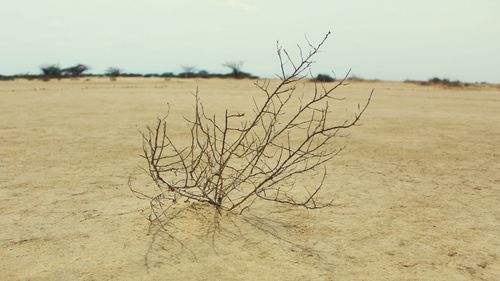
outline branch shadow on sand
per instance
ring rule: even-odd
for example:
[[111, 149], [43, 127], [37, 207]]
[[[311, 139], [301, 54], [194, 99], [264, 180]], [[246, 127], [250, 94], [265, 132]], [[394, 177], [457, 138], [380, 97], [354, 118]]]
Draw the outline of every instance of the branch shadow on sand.
[[328, 270], [332, 268], [332, 253], [317, 247], [315, 242], [308, 233], [307, 222], [301, 221], [300, 213], [304, 214], [304, 210], [286, 210], [282, 212], [250, 212], [240, 215], [228, 213], [219, 214], [215, 209], [200, 203], [185, 203], [172, 204], [161, 220], [150, 220], [149, 234], [151, 237], [144, 258], [144, 263], [148, 272], [153, 269], [167, 265], [191, 263], [201, 263], [205, 260], [219, 259], [226, 262], [236, 261], [242, 258], [253, 259], [257, 262], [264, 263], [278, 259], [282, 262], [301, 263]]

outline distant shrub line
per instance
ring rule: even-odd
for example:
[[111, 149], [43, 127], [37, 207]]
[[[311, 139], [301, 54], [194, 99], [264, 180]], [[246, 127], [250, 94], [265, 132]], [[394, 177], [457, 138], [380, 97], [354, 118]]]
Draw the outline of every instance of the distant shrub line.
[[188, 73], [184, 73], [184, 72], [177, 74], [169, 72], [161, 73], [148, 73], [144, 74], [140, 73], [120, 73], [119, 75], [99, 74], [93, 74], [89, 73], [76, 76], [58, 75], [51, 75], [49, 76], [41, 74], [27, 74], [5, 75], [0, 75], [0, 80], [6, 80], [23, 79], [34, 80], [36, 79], [43, 80], [71, 78], [86, 77], [139, 77], [150, 78], [154, 77], [165, 78], [220, 78], [251, 79], [258, 79], [258, 76], [252, 75], [247, 73], [238, 75], [239, 76], [233, 76], [232, 73], [213, 73], [205, 72], [199, 71], [201, 72]]
[[98, 74], [86, 73], [90, 68], [82, 63], [71, 67], [62, 68], [57, 65], [51, 65], [40, 67], [41, 73], [39, 74], [26, 74], [4, 75], [0, 75], [0, 80], [26, 79], [31, 80], [38, 79], [46, 81], [53, 79], [73, 78], [84, 77], [109, 77], [113, 78], [120, 77], [140, 77], [183, 78], [223, 78], [246, 79], [256, 79], [260, 77], [240, 70], [241, 64], [238, 65], [228, 64], [232, 71], [228, 73], [212, 73], [205, 70], [194, 71], [194, 67], [183, 71], [177, 74], [172, 72], [154, 73], [130, 73], [124, 72], [120, 69], [115, 67], [111, 67], [105, 70], [104, 74]]
[[[221, 78], [244, 79], [258, 79], [259, 77], [240, 70], [242, 62], [238, 63], [229, 63], [223, 65], [230, 68], [232, 72], [226, 73], [212, 73], [205, 70], [194, 71], [195, 67], [184, 67], [184, 71], [176, 74], [172, 72], [154, 73], [132, 73], [124, 72], [120, 69], [115, 67], [110, 67], [102, 74], [85, 73], [90, 69], [87, 65], [79, 64], [71, 67], [61, 68], [57, 65], [53, 65], [45, 66], [40, 68], [41, 74], [28, 74], [0, 75], [0, 81], [19, 79], [35, 80], [35, 79], [47, 81], [53, 79], [73, 78], [84, 77], [110, 77], [113, 81], [118, 77], [141, 77], [148, 78], [152, 77], [165, 78]], [[489, 84], [485, 82], [466, 83], [459, 80], [452, 80], [445, 78], [434, 77], [425, 81], [408, 79], [403, 82], [427, 86], [458, 87], [465, 87], [482, 84]], [[336, 78], [326, 74], [319, 74], [310, 80], [317, 82], [335, 82]], [[353, 75], [345, 80], [352, 81], [366, 81], [371, 82], [380, 81], [377, 79], [366, 79]]]
[[468, 87], [473, 85], [484, 84], [489, 84], [485, 82], [466, 83], [459, 80], [452, 80], [445, 78], [442, 79], [437, 77], [432, 78], [427, 80], [428, 81], [408, 80], [403, 81], [406, 83], [410, 83], [427, 86], [432, 86], [453, 87]]
[[468, 83], [464, 83], [458, 80], [450, 80], [446, 78], [440, 79], [442, 78], [435, 77], [425, 81], [419, 81], [419, 84], [424, 85], [434, 85], [450, 87], [461, 87], [470, 85]]

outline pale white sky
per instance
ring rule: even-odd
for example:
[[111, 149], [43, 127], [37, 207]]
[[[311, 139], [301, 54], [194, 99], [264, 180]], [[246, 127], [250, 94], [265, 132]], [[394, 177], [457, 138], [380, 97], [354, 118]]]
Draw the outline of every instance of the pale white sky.
[[427, 79], [435, 76], [472, 82], [483, 81], [500, 83], [500, 0], [343, 0], [286, 0], [44, 0], [0, 0], [0, 74], [39, 73], [39, 66], [54, 63], [66, 67], [80, 62], [91, 66], [91, 72], [98, 73], [111, 66], [116, 66], [127, 72], [180, 72], [183, 65], [191, 65], [213, 72], [227, 72], [221, 64], [231, 61], [244, 61], [243, 70], [262, 76], [271, 76], [279, 70], [275, 49], [277, 39], [292, 52], [296, 43], [305, 44], [305, 34], [312, 41], [318, 41], [329, 29], [334, 33], [312, 69], [317, 73], [327, 73], [333, 70], [340, 76], [351, 67], [353, 74], [366, 78], [376, 78], [392, 80]]

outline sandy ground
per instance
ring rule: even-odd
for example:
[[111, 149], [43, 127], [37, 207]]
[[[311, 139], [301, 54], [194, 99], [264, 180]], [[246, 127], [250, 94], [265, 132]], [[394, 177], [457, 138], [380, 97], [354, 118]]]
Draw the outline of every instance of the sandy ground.
[[[490, 280], [500, 280], [500, 90], [496, 88], [448, 89], [387, 82], [358, 82], [339, 90], [339, 95], [348, 99], [339, 105], [339, 115], [347, 113], [366, 98], [371, 88], [375, 89], [374, 99], [360, 126], [350, 130], [350, 137], [340, 139], [338, 145], [347, 145], [346, 150], [329, 164], [323, 197], [335, 199], [333, 207], [310, 211], [269, 204], [256, 205], [245, 217], [222, 217], [219, 231], [213, 231], [212, 213], [201, 206], [194, 206], [178, 217], [170, 233], [148, 231], [148, 202], [134, 197], [126, 185], [131, 175], [135, 186], [146, 191], [153, 185], [140, 170], [144, 163], [140, 156], [141, 140], [137, 130], [143, 128], [164, 112], [167, 101], [172, 103], [171, 130], [183, 136], [187, 133], [182, 117], [192, 111], [192, 92], [199, 86], [202, 99], [210, 110], [247, 108], [257, 91], [251, 81], [207, 80], [119, 79], [115, 82], [98, 78], [44, 82], [19, 80], [0, 82], [0, 280]], [[311, 184], [306, 177], [302, 184]]]

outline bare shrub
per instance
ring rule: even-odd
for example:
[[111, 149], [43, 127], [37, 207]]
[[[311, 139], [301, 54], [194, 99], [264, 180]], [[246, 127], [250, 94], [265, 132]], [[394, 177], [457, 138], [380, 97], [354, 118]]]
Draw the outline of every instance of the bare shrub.
[[[242, 113], [226, 110], [224, 116], [217, 118], [205, 111], [197, 90], [194, 96], [194, 115], [191, 120], [186, 119], [190, 127], [190, 143], [181, 147], [173, 141], [167, 122], [167, 117], [159, 118], [155, 125], [142, 132], [143, 142], [143, 157], [147, 162], [147, 172], [157, 187], [157, 192], [152, 197], [131, 188], [138, 196], [149, 198], [152, 212], [150, 218], [152, 222], [159, 221], [168, 216], [169, 208], [179, 201], [201, 202], [213, 207], [218, 213], [227, 212], [240, 214], [252, 206], [256, 201], [266, 201], [311, 209], [316, 209], [329, 206], [332, 200], [321, 200], [320, 194], [326, 175], [325, 163], [335, 157], [343, 148], [334, 148], [333, 143], [342, 131], [350, 128], [357, 124], [370, 103], [373, 90], [363, 105], [358, 105], [358, 110], [350, 120], [334, 120], [330, 104], [338, 99], [333, 96], [336, 89], [345, 83], [349, 73], [335, 84], [329, 85], [315, 82], [313, 92], [300, 94], [296, 92], [298, 84], [310, 75], [310, 70], [314, 58], [330, 35], [329, 33], [316, 45], [308, 44], [309, 51], [305, 52], [299, 47], [298, 60], [293, 60], [287, 51], [278, 44], [277, 53], [280, 63], [279, 81], [260, 80], [254, 84], [264, 96], [264, 100], [261, 104], [254, 100], [254, 112], [248, 116]], [[315, 187], [308, 187], [303, 184], [295, 184], [296, 179], [317, 176], [318, 182]], [[301, 105], [292, 102], [297, 100]]]

